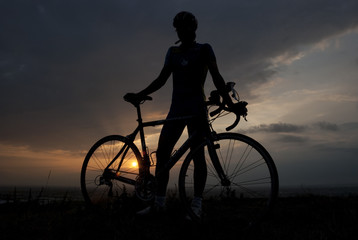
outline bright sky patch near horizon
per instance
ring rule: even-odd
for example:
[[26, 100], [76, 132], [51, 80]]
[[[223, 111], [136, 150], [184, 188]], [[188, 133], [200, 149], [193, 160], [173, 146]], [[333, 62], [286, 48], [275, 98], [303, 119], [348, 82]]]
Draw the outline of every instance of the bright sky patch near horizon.
[[[45, 185], [50, 171], [49, 185], [78, 185], [81, 165], [87, 150], [101, 137], [111, 134], [127, 135], [135, 126], [135, 112], [131, 105], [121, 99], [126, 92], [136, 92], [147, 86], [160, 72], [167, 49], [178, 39], [171, 23], [176, 13], [182, 10], [192, 11], [197, 17], [199, 22], [196, 41], [210, 43], [214, 49], [221, 73], [226, 81], [234, 81], [242, 99], [249, 102], [248, 122], [242, 121], [235, 130], [253, 137], [264, 145], [272, 155], [278, 167], [281, 185], [341, 185], [358, 184], [358, 2], [353, 0], [333, 1], [322, 0], [292, 1], [275, 0], [271, 1], [163, 1], [150, 2], [144, 1], [35, 1], [16, 0], [12, 1], [0, 1], [0, 113], [0, 185]], [[170, 104], [171, 84], [170, 78], [165, 87], [153, 94], [154, 101], [143, 105], [144, 119], [151, 120], [165, 117]], [[151, 128], [146, 131], [151, 139], [150, 148], [154, 150], [160, 128]], [[207, 95], [213, 88], [210, 75], [207, 80]], [[217, 125], [218, 129], [225, 127], [229, 120]]]

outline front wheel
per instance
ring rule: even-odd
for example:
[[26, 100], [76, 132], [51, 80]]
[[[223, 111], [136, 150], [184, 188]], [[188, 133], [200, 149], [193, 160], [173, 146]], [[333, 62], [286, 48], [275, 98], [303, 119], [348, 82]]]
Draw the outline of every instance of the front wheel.
[[81, 191], [87, 204], [103, 207], [110, 207], [119, 202], [119, 199], [133, 195], [135, 192], [135, 185], [139, 175], [139, 163], [141, 156], [137, 147], [125, 137], [117, 135], [112, 135], [103, 138], [94, 144], [87, 154], [83, 163], [81, 174]]
[[[237, 223], [237, 227], [245, 228], [253, 225], [261, 221], [269, 212], [278, 196], [278, 174], [274, 163], [271, 157], [261, 144], [249, 137], [244, 135], [233, 133], [222, 133], [215, 137], [214, 145], [211, 147], [205, 142], [195, 150], [189, 153], [182, 165], [179, 177], [179, 189], [181, 198], [190, 217], [196, 221], [211, 221], [223, 223]], [[203, 189], [194, 184], [194, 159], [198, 162], [202, 161], [202, 151], [203, 147], [206, 166], [207, 176], [198, 176], [198, 171], [196, 171], [196, 179], [204, 179], [205, 187], [203, 192], [197, 189]], [[202, 208], [200, 212], [192, 206], [194, 195], [197, 197], [203, 197]], [[214, 164], [212, 158], [216, 158], [220, 164], [223, 171], [219, 175], [217, 169], [218, 164]], [[209, 155], [209, 151], [215, 153], [211, 153], [212, 159]]]

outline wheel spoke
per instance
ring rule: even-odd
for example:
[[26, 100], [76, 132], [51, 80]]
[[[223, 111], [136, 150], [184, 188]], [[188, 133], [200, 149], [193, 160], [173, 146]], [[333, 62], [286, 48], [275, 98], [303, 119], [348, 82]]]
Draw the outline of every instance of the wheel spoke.
[[236, 177], [240, 175], [242, 175], [255, 169], [266, 164], [264, 160], [265, 159], [260, 159], [255, 162], [251, 163], [244, 167], [240, 169], [235, 172], [234, 172], [230, 175], [230, 179], [234, 179]]
[[[132, 161], [139, 161], [141, 158], [139, 151], [133, 144], [125, 142], [128, 141], [125, 137], [117, 136], [109, 136], [100, 140], [91, 148], [86, 157], [81, 172], [81, 187], [84, 198], [88, 204], [97, 205], [104, 207], [108, 207], [112, 204], [115, 204], [116, 199], [120, 198], [123, 193], [131, 193], [135, 192], [133, 184], [139, 175], [139, 168], [131, 165]], [[114, 179], [113, 176], [116, 173], [125, 178], [118, 178]], [[125, 152], [123, 147], [129, 147]], [[119, 152], [122, 155], [115, 158]], [[121, 167], [118, 163], [123, 160]], [[119, 179], [123, 179], [124, 182], [120, 182]], [[110, 166], [109, 164], [115, 159], [115, 160]]]
[[[216, 143], [221, 147], [216, 150], [219, 162], [227, 179], [219, 177], [207, 151], [205, 151], [207, 169], [207, 173], [205, 189], [203, 195], [204, 200], [203, 205], [205, 213], [205, 217], [214, 221], [230, 219], [230, 221], [240, 221], [241, 226], [248, 226], [253, 223], [258, 222], [268, 211], [277, 197], [278, 191], [278, 180], [276, 168], [271, 157], [263, 147], [254, 140], [244, 135], [232, 133], [217, 134], [217, 139]], [[188, 212], [194, 219], [198, 220], [191, 208], [191, 197], [194, 196], [195, 185], [194, 178], [194, 167], [192, 157], [195, 153], [188, 155], [183, 164], [179, 179], [179, 185], [181, 197], [186, 204], [186, 208]], [[241, 223], [246, 218], [246, 223]], [[205, 203], [208, 204], [205, 208]]]

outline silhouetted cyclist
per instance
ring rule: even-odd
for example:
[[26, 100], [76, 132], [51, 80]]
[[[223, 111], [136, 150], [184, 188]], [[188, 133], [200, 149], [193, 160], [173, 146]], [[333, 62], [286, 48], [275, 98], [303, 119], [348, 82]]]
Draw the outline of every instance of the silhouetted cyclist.
[[[164, 124], [160, 135], [157, 152], [157, 156], [156, 177], [158, 186], [154, 203], [152, 206], [137, 213], [143, 215], [164, 210], [165, 204], [165, 197], [170, 173], [161, 171], [171, 156], [174, 147], [186, 126], [190, 136], [195, 131], [199, 131], [198, 137], [195, 141], [200, 144], [206, 128], [208, 128], [207, 113], [205, 102], [204, 85], [208, 70], [212, 77], [215, 86], [219, 91], [225, 102], [229, 107], [233, 104], [228, 94], [225, 89], [225, 82], [218, 69], [214, 52], [209, 44], [200, 44], [195, 42], [197, 25], [197, 21], [194, 15], [184, 11], [177, 14], [174, 19], [173, 24], [176, 30], [179, 39], [176, 43], [182, 42], [180, 46], [173, 46], [169, 48], [165, 60], [164, 66], [159, 75], [149, 86], [139, 93], [129, 93], [125, 95], [125, 99], [135, 99], [140, 100], [161, 88], [166, 82], [172, 73], [173, 75], [173, 89], [171, 106], [167, 118], [195, 115], [193, 116], [197, 116], [189, 120], [177, 121], [169, 121]], [[206, 179], [207, 171], [204, 155], [204, 148], [194, 161], [195, 166], [194, 173], [194, 186], [195, 197], [192, 203], [192, 207], [195, 213], [200, 216], [202, 195], [204, 188]]]

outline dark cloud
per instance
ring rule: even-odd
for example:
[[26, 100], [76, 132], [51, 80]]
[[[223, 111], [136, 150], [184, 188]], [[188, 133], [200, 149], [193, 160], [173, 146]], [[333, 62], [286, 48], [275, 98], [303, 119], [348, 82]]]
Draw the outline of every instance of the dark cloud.
[[333, 131], [335, 132], [337, 131], [350, 129], [351, 130], [358, 130], [357, 123], [354, 122], [350, 123], [345, 123], [340, 125], [333, 123], [322, 121], [323, 122], [318, 122], [306, 125], [299, 125], [287, 123], [262, 124], [257, 126], [250, 127], [248, 130], [244, 130], [245, 132], [250, 133], [262, 132], [281, 133], [303, 133], [308, 132], [312, 130], [317, 130], [327, 132]]
[[337, 131], [339, 129], [337, 124], [325, 122], [319, 122], [313, 125], [316, 126], [320, 129], [323, 130], [333, 131]]
[[[356, 0], [334, 1], [321, 0], [315, 1], [285, 1], [281, 0], [269, 1], [228, 1], [224, 3], [219, 1], [186, 1], [174, 2], [161, 0], [154, 3], [147, 1], [120, 1], [116, 0], [100, 1], [77, 1], [63, 0], [41, 1], [13, 0], [15, 1], [0, 1], [0, 20], [1, 24], [0, 41], [0, 109], [1, 113], [0, 126], [0, 142], [17, 145], [27, 145], [38, 148], [80, 148], [102, 135], [119, 132], [127, 131], [129, 126], [134, 126], [134, 111], [129, 104], [122, 101], [122, 96], [127, 92], [140, 90], [150, 83], [160, 71], [167, 48], [177, 40], [171, 25], [172, 18], [178, 11], [184, 9], [194, 12], [199, 20], [198, 41], [212, 43], [223, 75], [227, 81], [239, 79], [241, 91], [245, 91], [249, 99], [254, 96], [254, 87], [266, 81], [278, 71], [271, 65], [271, 59], [280, 55], [294, 56], [304, 47], [357, 27], [358, 23], [358, 4]], [[162, 91], [155, 94], [155, 103], [146, 105], [146, 113], [153, 111], [164, 113], [169, 105], [171, 91], [169, 82]], [[257, 130], [277, 132], [298, 132], [304, 130], [298, 126], [287, 124], [261, 125]], [[321, 124], [322, 129], [333, 127]]]
[[285, 1], [280, 0], [276, 1], [240, 1], [222, 6], [217, 6], [216, 10], [210, 13], [212, 21], [208, 27], [208, 34], [215, 28], [214, 42], [219, 46], [223, 45], [220, 50], [225, 59], [224, 70], [233, 74], [229, 77], [234, 77], [240, 79], [244, 85], [254, 82], [265, 82], [274, 72], [270, 61], [273, 57], [285, 54], [288, 56], [294, 56], [304, 47], [318, 42], [327, 37], [339, 34], [357, 26], [358, 22], [358, 18], [356, 14], [358, 7], [356, 1], [342, 1], [338, 2], [333, 0], [329, 1]]
[[272, 124], [266, 125], [268, 124], [262, 124], [258, 126], [251, 127], [247, 132], [267, 132], [286, 133], [299, 133], [304, 131], [307, 127], [305, 126], [297, 125], [286, 123], [276, 123]]
[[340, 125], [340, 128], [343, 130], [350, 131], [354, 130], [358, 130], [358, 122], [347, 122], [349, 123], [344, 123]]
[[286, 135], [280, 135], [277, 139], [278, 142], [289, 143], [304, 143], [308, 141], [308, 139], [309, 138], [300, 136], [292, 135], [288, 135], [284, 134]]

